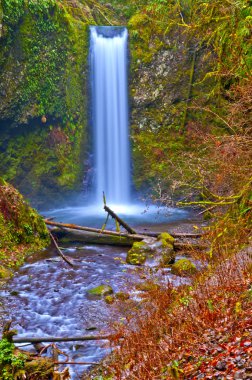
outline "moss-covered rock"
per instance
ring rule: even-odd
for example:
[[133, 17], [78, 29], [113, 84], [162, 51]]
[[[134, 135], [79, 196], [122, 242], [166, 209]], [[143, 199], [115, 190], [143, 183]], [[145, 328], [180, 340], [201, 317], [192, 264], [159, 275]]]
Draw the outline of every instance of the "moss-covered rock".
[[164, 247], [167, 242], [167, 244], [171, 244], [173, 245], [175, 240], [174, 237], [173, 237], [169, 234], [170, 233], [164, 232], [160, 234], [157, 239], [158, 239], [160, 242], [161, 240]]
[[140, 265], [144, 264], [147, 258], [147, 253], [149, 249], [148, 245], [144, 242], [134, 242], [132, 248], [128, 251], [127, 255], [126, 260], [127, 263], [133, 265]]
[[131, 296], [127, 293], [123, 292], [118, 292], [115, 294], [115, 298], [119, 300], [124, 301], [128, 300], [130, 297]]
[[13, 273], [8, 269], [2, 266], [0, 266], [0, 279], [7, 280], [13, 276]]
[[115, 297], [110, 295], [106, 295], [104, 299], [107, 304], [113, 304], [115, 301]]
[[88, 289], [88, 294], [91, 296], [103, 297], [108, 296], [114, 293], [112, 287], [106, 284], [102, 284], [102, 285], [96, 287], [89, 290]]
[[179, 276], [188, 276], [196, 273], [197, 271], [195, 264], [193, 264], [190, 260], [186, 259], [180, 259], [173, 264], [171, 269], [171, 273], [176, 275]]
[[159, 285], [151, 281], [144, 281], [146, 282], [142, 282], [136, 285], [136, 289], [142, 291], [146, 291], [146, 292], [150, 291], [154, 291], [159, 289], [160, 287]]

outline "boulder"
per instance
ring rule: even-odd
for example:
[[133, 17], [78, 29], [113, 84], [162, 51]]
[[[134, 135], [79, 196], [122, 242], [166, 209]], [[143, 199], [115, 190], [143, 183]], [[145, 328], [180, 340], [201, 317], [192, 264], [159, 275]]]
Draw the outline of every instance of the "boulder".
[[175, 259], [174, 243], [175, 239], [169, 234], [165, 232], [159, 235], [157, 239], [158, 240], [156, 244], [159, 244], [159, 249], [161, 254], [160, 263], [162, 265], [169, 265], [174, 263]]
[[167, 244], [171, 244], [173, 245], [175, 240], [174, 237], [172, 237], [169, 233], [165, 232], [164, 232], [160, 234], [157, 239], [160, 241], [162, 241], [162, 243], [164, 246], [167, 242]]
[[197, 270], [195, 264], [193, 264], [190, 260], [186, 259], [180, 259], [173, 264], [171, 269], [171, 273], [176, 275], [179, 276], [188, 276], [193, 274], [196, 273]]
[[128, 251], [127, 255], [126, 260], [127, 263], [133, 265], [140, 265], [144, 264], [147, 258], [147, 254], [150, 249], [147, 243], [143, 242], [134, 242], [132, 248]]

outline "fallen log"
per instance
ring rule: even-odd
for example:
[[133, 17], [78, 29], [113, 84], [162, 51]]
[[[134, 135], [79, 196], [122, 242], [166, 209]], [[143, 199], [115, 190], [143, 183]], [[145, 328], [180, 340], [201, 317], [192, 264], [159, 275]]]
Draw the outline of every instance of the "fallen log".
[[91, 336], [86, 336], [66, 337], [18, 337], [14, 337], [13, 339], [13, 343], [29, 343], [54, 342], [63, 342], [82, 341], [102, 340], [108, 340], [112, 337], [109, 335], [94, 336], [90, 335]]
[[[77, 225], [73, 224], [64, 223], [58, 222], [54, 222], [47, 219], [44, 219], [44, 222], [48, 225], [55, 226], [57, 227], [71, 229], [98, 233], [106, 235], [107, 234], [108, 235], [121, 236], [121, 237], [125, 236], [129, 237], [129, 234], [127, 233], [122, 233], [114, 231], [106, 230], [82, 226]], [[144, 233], [143, 235], [130, 236], [133, 238], [139, 236], [144, 237]]]
[[141, 241], [145, 238], [143, 236], [138, 238], [131, 238], [135, 235], [120, 236], [110, 235], [105, 235], [98, 233], [83, 231], [74, 230], [68, 229], [58, 229], [53, 231], [53, 232], [61, 242], [63, 244], [83, 243], [86, 244], [94, 244], [111, 245], [131, 247], [135, 241]]
[[[137, 241], [143, 240], [146, 237], [157, 237], [164, 231], [160, 232], [150, 232], [146, 231], [142, 232], [141, 231], [137, 231], [133, 234], [123, 233], [109, 230], [105, 230], [89, 227], [72, 224], [57, 222], [52, 221], [48, 219], [44, 219], [44, 222], [48, 225], [71, 230], [77, 230], [97, 233], [100, 234], [117, 236], [122, 237], [129, 237]], [[175, 238], [198, 238], [202, 237], [203, 233], [172, 233], [168, 233]]]
[[104, 210], [114, 219], [116, 219], [118, 223], [127, 230], [129, 234], [136, 234], [136, 231], [133, 229], [124, 221], [112, 210], [105, 204], [104, 206]]

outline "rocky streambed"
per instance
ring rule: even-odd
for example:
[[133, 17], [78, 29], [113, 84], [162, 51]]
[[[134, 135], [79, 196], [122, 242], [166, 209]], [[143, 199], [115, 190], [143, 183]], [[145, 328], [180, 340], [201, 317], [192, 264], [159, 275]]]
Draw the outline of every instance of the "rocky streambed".
[[[132, 285], [138, 282], [145, 283], [146, 275], [145, 273], [139, 281], [139, 267], [125, 263], [128, 247], [114, 247], [102, 245], [82, 245], [76, 246], [64, 246], [64, 253], [71, 258], [74, 264], [73, 269], [57, 256], [56, 252], [52, 249], [32, 255], [0, 293], [4, 306], [2, 319], [13, 319], [13, 327], [17, 329], [19, 337], [31, 336], [40, 337], [61, 336], [59, 337], [108, 334], [113, 323], [120, 321], [121, 316], [119, 311], [112, 305], [113, 299], [124, 298], [126, 303], [129, 299], [134, 302], [139, 302], [139, 293], [145, 290], [144, 285], [137, 289]], [[111, 351], [106, 341], [89, 341], [87, 342], [73, 342], [57, 343], [57, 347], [68, 356], [70, 361], [81, 362], [97, 362]], [[168, 267], [161, 270], [156, 270], [156, 280], [164, 283], [171, 282], [179, 284], [188, 280], [171, 273], [171, 269]], [[90, 294], [91, 290], [102, 285], [112, 288], [113, 292], [108, 297], [100, 295]], [[89, 366], [79, 365], [70, 366], [72, 379], [78, 379]], [[60, 355], [59, 361], [66, 361], [65, 355]], [[177, 229], [176, 224], [170, 225], [171, 230]], [[34, 346], [25, 346], [25, 349], [32, 350]], [[147, 266], [155, 266], [155, 262], [149, 262]], [[185, 224], [190, 231], [191, 222]], [[141, 267], [140, 271], [144, 274], [145, 268]], [[164, 228], [164, 224], [155, 228]], [[178, 255], [175, 260], [182, 259]], [[166, 229], [170, 227], [166, 225]]]

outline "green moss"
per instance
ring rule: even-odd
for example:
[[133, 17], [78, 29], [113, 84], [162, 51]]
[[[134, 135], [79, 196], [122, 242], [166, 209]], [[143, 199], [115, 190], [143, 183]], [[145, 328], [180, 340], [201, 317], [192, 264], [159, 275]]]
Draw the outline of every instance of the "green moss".
[[42, 217], [24, 201], [23, 197], [11, 186], [4, 182], [4, 184], [0, 185], [0, 259], [5, 268], [8, 267], [16, 267], [22, 264], [25, 257], [29, 252], [43, 248], [49, 244], [49, 234]]
[[13, 273], [9, 270], [6, 268], [2, 266], [0, 266], [0, 279], [6, 280], [12, 277], [13, 275]]
[[126, 262], [129, 264], [136, 265], [140, 265], [145, 263], [147, 256], [147, 247], [146, 243], [142, 242], [134, 242], [132, 248], [128, 251], [126, 259]]
[[115, 300], [114, 296], [108, 295], [104, 298], [104, 299], [107, 304], [112, 304], [116, 301]]
[[100, 285], [100, 286], [93, 288], [89, 290], [88, 289], [88, 294], [92, 296], [96, 296], [100, 297], [104, 296], [108, 296], [112, 294], [113, 294], [113, 290], [111, 286], [107, 285]]
[[197, 270], [195, 264], [193, 264], [190, 260], [186, 259], [180, 259], [173, 264], [171, 269], [171, 273], [176, 275], [179, 276], [188, 276], [196, 273]]
[[172, 244], [172, 246], [175, 240], [174, 237], [172, 237], [169, 233], [165, 232], [164, 232], [162, 233], [158, 236], [158, 240], [161, 240], [163, 245], [165, 246], [166, 242], [168, 244]]
[[81, 187], [84, 169], [84, 158], [87, 152], [87, 122], [88, 118], [87, 103], [87, 76], [89, 33], [88, 27], [97, 23], [106, 24], [112, 19], [112, 12], [94, 1], [91, 6], [76, 1], [76, 7], [72, 7], [68, 1], [48, 0], [32, 0], [28, 2], [21, 0], [4, 0], [3, 4], [4, 24], [4, 35], [0, 50], [0, 122], [4, 123], [0, 130], [0, 171], [8, 181], [12, 181], [23, 193], [33, 197], [37, 195], [45, 194], [49, 200], [57, 194]]

